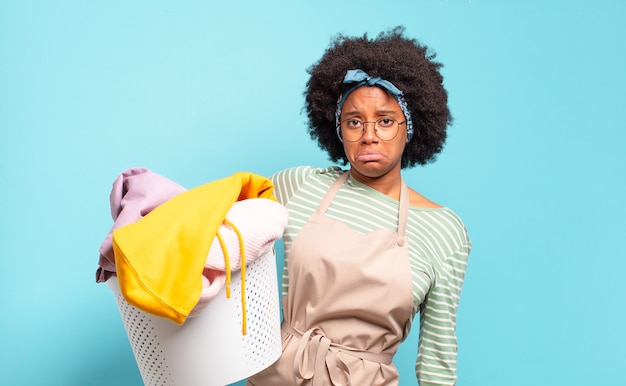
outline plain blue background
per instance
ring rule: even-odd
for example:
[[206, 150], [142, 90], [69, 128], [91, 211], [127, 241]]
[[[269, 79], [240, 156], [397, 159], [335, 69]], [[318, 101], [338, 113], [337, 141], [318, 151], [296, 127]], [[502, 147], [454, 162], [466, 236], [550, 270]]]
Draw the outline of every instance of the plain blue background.
[[[302, 108], [306, 69], [320, 57], [334, 33], [374, 34], [399, 24], [439, 54], [455, 120], [446, 148], [435, 164], [405, 172], [408, 184], [432, 199], [454, 209], [466, 222], [474, 243], [458, 316], [460, 386], [595, 385], [626, 385], [626, 288], [625, 271], [626, 112], [626, 3], [618, 0], [574, 1], [423, 1], [321, 0], [305, 2], [287, 1], [66, 1], [0, 0], [0, 190], [2, 269], [0, 284], [0, 385], [141, 385], [141, 381], [112, 295], [105, 285], [94, 282], [99, 246], [112, 224], [107, 203], [112, 180], [126, 168], [143, 165], [190, 188], [241, 170], [267, 175], [282, 168], [301, 164], [328, 166], [327, 158], [307, 136]], [[396, 359], [403, 385], [414, 385], [413, 365], [416, 348], [414, 333]]]

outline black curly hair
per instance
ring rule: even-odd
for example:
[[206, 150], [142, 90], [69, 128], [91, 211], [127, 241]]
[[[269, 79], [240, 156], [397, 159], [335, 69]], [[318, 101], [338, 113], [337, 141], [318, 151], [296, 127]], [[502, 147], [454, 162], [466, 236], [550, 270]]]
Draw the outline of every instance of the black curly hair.
[[351, 86], [342, 83], [348, 69], [361, 69], [373, 77], [380, 76], [402, 90], [413, 120], [414, 136], [406, 146], [402, 156], [401, 167], [406, 168], [433, 162], [445, 143], [447, 126], [453, 122], [447, 103], [448, 96], [443, 84], [443, 78], [439, 71], [443, 64], [434, 61], [436, 55], [416, 40], [404, 36], [405, 27], [399, 26], [381, 33], [374, 39], [370, 39], [366, 33], [361, 37], [351, 37], [341, 34], [333, 38], [331, 44], [320, 60], [306, 70], [310, 76], [304, 93], [305, 99], [305, 108], [308, 118], [308, 131], [312, 139], [317, 140], [319, 147], [327, 151], [331, 161], [348, 163], [342, 144], [336, 135], [335, 113], [339, 96]]

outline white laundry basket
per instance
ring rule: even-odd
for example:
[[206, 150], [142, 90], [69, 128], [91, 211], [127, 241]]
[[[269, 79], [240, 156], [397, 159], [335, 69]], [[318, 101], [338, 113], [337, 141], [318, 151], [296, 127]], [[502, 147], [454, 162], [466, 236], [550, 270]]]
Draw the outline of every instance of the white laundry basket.
[[143, 382], [147, 386], [167, 385], [188, 386], [222, 386], [242, 380], [264, 369], [276, 361], [281, 353], [280, 309], [274, 250], [270, 251], [246, 266], [245, 288], [247, 323], [247, 335], [242, 335], [242, 309], [241, 272], [233, 272], [231, 280], [231, 297], [226, 299], [224, 287], [199, 315], [187, 319], [184, 324], [179, 325], [169, 320], [146, 313], [128, 304], [120, 291], [117, 277], [107, 280], [108, 287], [115, 293], [118, 306]]

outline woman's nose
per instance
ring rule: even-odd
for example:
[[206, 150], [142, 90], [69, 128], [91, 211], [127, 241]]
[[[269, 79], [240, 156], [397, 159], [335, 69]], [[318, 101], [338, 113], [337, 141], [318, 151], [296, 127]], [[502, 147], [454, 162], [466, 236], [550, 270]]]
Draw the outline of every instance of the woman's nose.
[[376, 123], [374, 122], [363, 122], [363, 130], [362, 141], [367, 142], [376, 142], [378, 139], [376, 131]]

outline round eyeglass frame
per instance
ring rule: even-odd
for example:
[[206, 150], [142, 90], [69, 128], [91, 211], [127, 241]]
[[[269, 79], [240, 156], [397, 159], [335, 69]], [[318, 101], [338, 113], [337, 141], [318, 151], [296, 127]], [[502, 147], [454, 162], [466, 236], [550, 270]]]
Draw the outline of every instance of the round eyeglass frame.
[[[366, 123], [374, 124], [374, 132], [377, 138], [382, 141], [386, 142], [391, 141], [396, 138], [399, 132], [399, 128], [401, 124], [404, 124], [408, 121], [398, 121], [392, 118], [387, 117], [383, 117], [375, 121], [362, 121], [353, 118], [349, 118], [342, 120], [336, 128], [336, 132], [339, 139], [343, 144], [345, 138], [342, 138], [341, 131], [341, 125], [345, 122], [351, 120], [356, 120], [361, 122], [362, 126], [362, 131], [360, 136], [356, 139], [351, 141], [346, 139], [345, 141], [351, 143], [358, 142], [362, 138], [365, 133], [366, 129]], [[377, 126], [380, 121], [389, 119], [394, 120], [397, 125], [396, 127], [397, 129], [394, 135], [389, 139], [385, 139], [381, 138], [378, 134]]]

